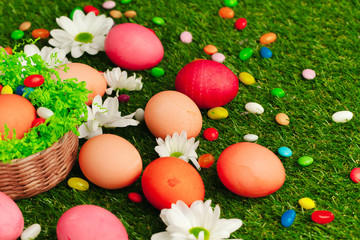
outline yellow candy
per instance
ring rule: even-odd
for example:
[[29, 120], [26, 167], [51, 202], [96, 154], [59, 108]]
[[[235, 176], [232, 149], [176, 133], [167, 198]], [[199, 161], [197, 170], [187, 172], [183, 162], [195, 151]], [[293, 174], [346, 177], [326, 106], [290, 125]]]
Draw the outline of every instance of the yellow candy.
[[250, 74], [246, 72], [242, 72], [239, 74], [239, 78], [241, 82], [247, 85], [251, 85], [255, 83], [255, 81], [254, 77]]
[[13, 94], [13, 92], [12, 88], [8, 85], [4, 86], [1, 90], [1, 94]]
[[76, 177], [73, 177], [68, 180], [68, 185], [72, 188], [82, 191], [84, 191], [88, 190], [89, 186], [89, 183], [86, 181], [80, 178]]
[[214, 120], [227, 118], [228, 116], [228, 112], [225, 108], [221, 107], [214, 107], [216, 108], [211, 108], [207, 113], [207, 115], [209, 118]]
[[298, 202], [300, 206], [306, 209], [311, 209], [315, 207], [315, 203], [312, 199], [308, 198], [301, 198]]

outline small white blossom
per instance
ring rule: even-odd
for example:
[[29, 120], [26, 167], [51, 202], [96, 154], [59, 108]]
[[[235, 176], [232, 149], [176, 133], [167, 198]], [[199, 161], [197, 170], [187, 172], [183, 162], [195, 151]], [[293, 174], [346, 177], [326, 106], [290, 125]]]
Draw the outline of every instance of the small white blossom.
[[134, 75], [130, 77], [128, 77], [128, 73], [125, 71], [121, 71], [120, 67], [115, 67], [117, 68], [113, 68], [110, 72], [109, 68], [105, 73], [103, 73], [109, 87], [106, 91], [108, 95], [112, 94], [112, 91], [117, 90], [117, 94], [116, 94], [118, 97], [118, 91], [124, 89], [130, 91], [136, 91], [141, 90], [143, 85], [141, 81], [142, 77], [141, 76], [137, 78], [135, 72]]

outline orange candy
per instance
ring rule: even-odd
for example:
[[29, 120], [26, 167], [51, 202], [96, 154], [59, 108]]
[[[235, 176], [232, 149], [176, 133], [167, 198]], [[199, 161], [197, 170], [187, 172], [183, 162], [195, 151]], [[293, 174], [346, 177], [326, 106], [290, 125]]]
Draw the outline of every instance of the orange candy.
[[233, 9], [232, 9], [228, 7], [223, 7], [218, 11], [220, 12], [218, 12], [221, 17], [224, 18], [229, 19], [233, 18], [235, 14]]
[[13, 54], [12, 49], [11, 47], [5, 47], [4, 50], [5, 50], [7, 54], [12, 55]]
[[271, 32], [272, 33], [267, 33], [261, 36], [260, 39], [260, 43], [263, 44], [269, 44], [273, 42], [277, 39], [277, 35], [276, 34]]
[[206, 54], [210, 55], [214, 54], [218, 52], [218, 49], [213, 45], [208, 45], [203, 48], [205, 49], [203, 49]]
[[45, 39], [49, 37], [50, 36], [50, 32], [48, 30], [44, 29], [36, 29], [32, 31], [32, 37], [36, 39], [40, 37], [41, 39]]
[[214, 158], [213, 155], [209, 154], [204, 154], [200, 156], [198, 160], [199, 165], [203, 168], [208, 168], [212, 166], [214, 162]]

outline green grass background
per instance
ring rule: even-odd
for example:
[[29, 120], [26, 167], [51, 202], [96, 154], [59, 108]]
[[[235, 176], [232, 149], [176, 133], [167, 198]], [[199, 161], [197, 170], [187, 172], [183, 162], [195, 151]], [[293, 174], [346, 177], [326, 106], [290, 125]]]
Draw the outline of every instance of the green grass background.
[[[240, 1], [235, 8], [235, 19], [223, 19], [218, 16], [218, 10], [225, 5], [222, 0], [159, 0], [155, 1], [135, 0], [125, 6], [118, 1], [116, 8], [121, 11], [134, 10], [138, 13], [136, 19], [116, 18], [115, 23], [133, 22], [152, 28], [163, 43], [166, 55], [158, 66], [165, 69], [166, 73], [162, 78], [153, 78], [148, 70], [136, 72], [143, 77], [144, 88], [139, 92], [129, 92], [131, 102], [121, 105], [120, 111], [125, 115], [145, 106], [150, 97], [162, 90], [174, 89], [174, 81], [178, 72], [184, 65], [197, 58], [211, 59], [201, 49], [208, 44], [214, 44], [226, 57], [225, 64], [237, 75], [241, 72], [250, 72], [255, 78], [257, 83], [249, 87], [240, 83], [238, 95], [232, 102], [224, 106], [229, 112], [229, 118], [215, 121], [207, 118], [206, 110], [202, 110], [203, 118], [203, 130], [209, 127], [217, 128], [221, 136], [214, 142], [208, 142], [200, 135], [196, 138], [201, 141], [197, 154], [212, 153], [216, 159], [227, 146], [242, 141], [243, 135], [253, 133], [259, 136], [258, 143], [276, 152], [279, 147], [286, 146], [293, 150], [293, 155], [289, 158], [280, 157], [286, 170], [286, 181], [280, 190], [266, 197], [253, 199], [237, 196], [225, 188], [218, 178], [215, 165], [200, 172], [206, 188], [205, 199], [212, 199], [213, 205], [220, 204], [222, 218], [240, 218], [245, 224], [232, 234], [231, 238], [256, 239], [360, 239], [359, 214], [360, 210], [359, 185], [349, 179], [350, 170], [359, 166], [359, 74], [360, 1], [338, 0], [321, 0], [317, 1], [291, 0], [264, 1], [248, 0]], [[127, 195], [131, 192], [141, 192], [140, 179], [127, 188], [116, 190], [105, 190], [90, 183], [90, 190], [83, 192], [73, 190], [65, 183], [68, 178], [53, 189], [31, 198], [17, 201], [25, 219], [25, 227], [37, 222], [43, 227], [38, 239], [56, 239], [56, 224], [61, 215], [70, 208], [82, 204], [94, 204], [108, 209], [122, 221], [131, 239], [150, 239], [152, 234], [166, 230], [159, 216], [159, 211], [152, 207], [146, 200], [139, 204], [129, 201]], [[18, 41], [10, 39], [10, 34], [24, 21], [32, 21], [32, 28], [25, 33], [25, 38], [31, 38], [31, 30], [38, 28], [54, 29], [58, 27], [54, 17], [68, 16], [73, 8], [90, 4], [98, 8], [102, 14], [109, 16], [109, 10], [102, 9], [100, 0], [89, 1], [1, 0], [0, 9], [0, 46], [14, 46]], [[157, 144], [143, 121], [139, 126], [104, 131], [119, 135], [130, 141], [139, 151], [145, 166], [158, 157], [154, 149]], [[85, 55], [77, 60], [68, 56], [71, 61], [86, 63], [101, 71], [115, 67], [102, 52], [95, 56]], [[259, 36], [268, 32], [275, 32], [279, 38], [270, 47], [274, 54], [271, 59], [260, 58]], [[331, 224], [321, 225], [313, 223], [310, 216], [314, 210], [328, 210], [334, 213], [335, 219]], [[330, 119], [333, 112], [350, 109], [355, 116], [349, 123], [335, 123]], [[280, 224], [281, 214], [289, 209], [294, 209], [297, 214], [294, 224], [287, 229]], [[243, 114], [246, 102], [259, 102], [266, 109], [262, 115]], [[301, 209], [297, 201], [305, 196], [316, 201], [316, 208], [311, 210]], [[278, 112], [285, 112], [291, 119], [290, 126], [279, 126], [274, 119]], [[243, 62], [237, 56], [245, 46], [254, 49], [254, 56]], [[316, 161], [308, 167], [300, 167], [296, 160], [303, 155], [311, 156]], [[182, 44], [179, 39], [180, 32], [190, 30], [194, 39], [191, 44]], [[314, 69], [318, 76], [313, 80], [304, 80], [300, 74], [304, 68]], [[235, 30], [233, 26], [238, 17], [247, 18], [248, 26], [242, 31]], [[285, 98], [274, 98], [269, 92], [278, 86], [286, 92]], [[84, 177], [77, 163], [68, 177]], [[166, 24], [158, 27], [150, 20], [156, 16], [164, 17]], [[47, 45], [47, 40], [42, 40], [37, 43], [39, 47]]]

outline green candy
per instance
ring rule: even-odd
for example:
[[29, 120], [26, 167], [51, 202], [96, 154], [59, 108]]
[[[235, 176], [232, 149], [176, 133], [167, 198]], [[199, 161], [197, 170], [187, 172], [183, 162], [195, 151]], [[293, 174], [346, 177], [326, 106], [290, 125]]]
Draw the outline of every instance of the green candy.
[[155, 17], [151, 19], [153, 20], [152, 21], [156, 24], [158, 25], [162, 25], [166, 22], [165, 21], [163, 18], [159, 17]]
[[70, 19], [73, 19], [73, 16], [76, 10], [78, 10], [82, 11], [82, 8], [80, 7], [75, 7], [71, 12], [69, 16], [70, 16]]
[[228, 7], [235, 7], [237, 4], [237, 0], [224, 0], [224, 4]]
[[245, 60], [249, 59], [253, 54], [253, 50], [250, 48], [246, 48], [242, 49], [239, 55], [240, 59], [244, 61]]
[[164, 69], [163, 69], [159, 67], [154, 67], [156, 68], [152, 68], [150, 72], [152, 76], [156, 77], [160, 77], [164, 75], [165, 73]]
[[280, 98], [285, 96], [285, 93], [283, 89], [279, 88], [274, 88], [271, 92], [272, 95], [276, 97], [279, 97]]
[[314, 159], [311, 157], [307, 156], [303, 156], [298, 159], [298, 164], [305, 167], [311, 165], [313, 163]]
[[121, 0], [120, 2], [123, 4], [127, 4], [131, 2], [133, 0]]
[[20, 30], [16, 30], [11, 33], [11, 38], [15, 40], [19, 40], [20, 39], [24, 36], [24, 32]]

